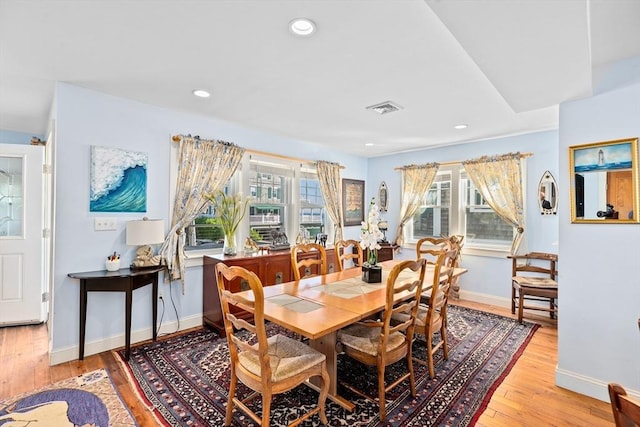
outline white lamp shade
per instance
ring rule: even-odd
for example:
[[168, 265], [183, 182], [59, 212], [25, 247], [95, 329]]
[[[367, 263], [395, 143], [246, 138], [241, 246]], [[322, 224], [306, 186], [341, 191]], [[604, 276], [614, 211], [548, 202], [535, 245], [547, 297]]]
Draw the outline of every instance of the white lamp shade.
[[145, 219], [141, 220], [136, 220], [128, 221], [126, 225], [126, 245], [149, 245], [163, 243], [165, 238], [164, 231], [164, 220], [158, 219]]

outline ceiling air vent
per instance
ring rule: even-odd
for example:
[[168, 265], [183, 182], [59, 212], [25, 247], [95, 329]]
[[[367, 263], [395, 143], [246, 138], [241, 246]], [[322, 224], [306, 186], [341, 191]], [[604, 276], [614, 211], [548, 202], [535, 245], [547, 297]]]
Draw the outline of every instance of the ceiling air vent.
[[399, 106], [390, 101], [385, 102], [374, 105], [366, 107], [366, 109], [371, 110], [381, 115], [393, 112], [401, 109], [403, 108]]

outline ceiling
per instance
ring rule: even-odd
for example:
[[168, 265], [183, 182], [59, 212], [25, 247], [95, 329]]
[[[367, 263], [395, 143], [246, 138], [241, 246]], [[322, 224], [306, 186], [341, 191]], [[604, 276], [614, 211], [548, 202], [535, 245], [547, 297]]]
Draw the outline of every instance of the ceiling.
[[[215, 118], [368, 157], [506, 135], [558, 128], [558, 103], [592, 95], [598, 73], [615, 62], [640, 56], [640, 0], [495, 0], [473, 1], [439, 0], [225, 0], [168, 0], [146, 1], [104, 0], [0, 0], [0, 129], [44, 135], [56, 80], [144, 103]], [[318, 31], [310, 37], [296, 37], [288, 31], [288, 21], [302, 15], [316, 22]], [[364, 107], [390, 100], [402, 109], [382, 116]], [[205, 89], [212, 94], [207, 100], [192, 96], [193, 89]], [[467, 129], [453, 129], [456, 124], [468, 124]]]

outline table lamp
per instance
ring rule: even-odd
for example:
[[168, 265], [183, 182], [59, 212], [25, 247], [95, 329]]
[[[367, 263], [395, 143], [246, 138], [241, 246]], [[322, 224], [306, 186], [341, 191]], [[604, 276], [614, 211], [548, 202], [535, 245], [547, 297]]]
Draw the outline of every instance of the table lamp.
[[126, 245], [139, 246], [136, 252], [136, 256], [131, 265], [131, 268], [155, 267], [161, 265], [161, 256], [154, 255], [154, 251], [151, 245], [163, 243], [165, 238], [164, 231], [164, 220], [160, 219], [150, 219], [145, 217], [141, 220], [136, 220], [128, 221], [126, 225]]

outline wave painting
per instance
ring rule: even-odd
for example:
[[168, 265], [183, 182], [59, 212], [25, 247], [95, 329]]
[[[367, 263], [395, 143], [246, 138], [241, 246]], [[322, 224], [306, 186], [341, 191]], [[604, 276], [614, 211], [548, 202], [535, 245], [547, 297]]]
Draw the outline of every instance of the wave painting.
[[146, 212], [147, 164], [147, 153], [135, 152], [114, 148], [91, 146], [91, 173], [90, 212]]

